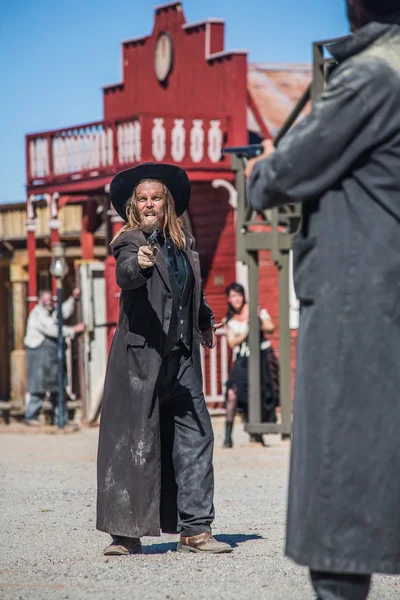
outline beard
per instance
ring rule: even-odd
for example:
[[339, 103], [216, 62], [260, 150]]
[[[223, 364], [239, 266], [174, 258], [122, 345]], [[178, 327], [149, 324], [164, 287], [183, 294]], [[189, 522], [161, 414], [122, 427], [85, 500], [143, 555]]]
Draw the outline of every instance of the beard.
[[144, 233], [148, 234], [152, 234], [156, 229], [163, 230], [164, 215], [163, 211], [158, 214], [156, 219], [148, 221], [144, 215], [140, 216], [141, 225], [141, 229]]
[[54, 312], [55, 306], [52, 304], [42, 304], [43, 308], [44, 306], [45, 310], [47, 310], [49, 314], [52, 314]]

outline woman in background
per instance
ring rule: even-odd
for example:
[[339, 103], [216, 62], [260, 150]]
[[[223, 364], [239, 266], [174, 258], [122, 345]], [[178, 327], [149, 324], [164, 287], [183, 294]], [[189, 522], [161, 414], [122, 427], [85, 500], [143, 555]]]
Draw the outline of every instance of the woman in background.
[[[246, 421], [248, 417], [248, 358], [250, 354], [248, 343], [249, 325], [249, 307], [246, 301], [244, 287], [235, 282], [228, 286], [225, 292], [228, 300], [228, 308], [225, 320], [227, 333], [228, 346], [234, 350], [235, 360], [226, 385], [226, 429], [223, 447], [232, 448], [232, 432], [234, 419], [237, 409], [243, 411]], [[272, 334], [275, 328], [267, 309], [261, 309], [259, 317], [260, 321], [261, 382], [262, 414], [262, 421], [276, 423], [275, 409], [279, 402], [279, 366], [271, 345], [265, 334]], [[262, 434], [250, 435], [250, 440], [263, 443]]]

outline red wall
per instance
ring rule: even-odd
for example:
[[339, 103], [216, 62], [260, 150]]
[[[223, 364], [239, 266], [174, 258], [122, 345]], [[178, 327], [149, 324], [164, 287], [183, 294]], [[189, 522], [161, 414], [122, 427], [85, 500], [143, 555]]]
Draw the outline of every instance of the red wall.
[[[153, 32], [149, 37], [122, 43], [123, 84], [104, 89], [104, 116], [105, 120], [131, 116], [141, 113], [153, 114], [164, 117], [170, 115], [176, 117], [225, 115], [232, 119], [233, 133], [230, 141], [233, 145], [246, 143], [247, 133], [246, 117], [247, 63], [247, 54], [232, 54], [207, 61], [206, 54], [208, 47], [211, 53], [223, 51], [224, 23], [204, 23], [195, 27], [184, 28], [185, 20], [181, 6], [171, 6], [156, 11]], [[158, 34], [167, 30], [172, 39], [174, 51], [173, 68], [165, 86], [157, 80], [154, 69], [154, 52]]]
[[189, 208], [189, 213], [196, 242], [196, 250], [199, 252], [203, 279], [203, 287], [210, 305], [215, 314], [218, 321], [226, 314], [226, 299], [224, 293], [225, 288], [235, 279], [235, 264], [236, 258], [235, 235], [233, 221], [233, 210], [229, 204], [228, 192], [224, 189], [213, 189], [210, 183], [193, 183], [192, 188], [192, 196]]

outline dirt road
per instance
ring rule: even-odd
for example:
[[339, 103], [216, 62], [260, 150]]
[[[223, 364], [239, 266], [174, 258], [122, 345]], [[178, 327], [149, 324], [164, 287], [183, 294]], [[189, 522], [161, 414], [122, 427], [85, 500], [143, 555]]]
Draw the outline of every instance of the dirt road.
[[[269, 447], [251, 446], [239, 423], [234, 432], [235, 444], [234, 450], [221, 450], [223, 423], [221, 419], [214, 419], [216, 438], [215, 464], [216, 472], [216, 508], [215, 535], [235, 546], [233, 554], [216, 556], [182, 555], [175, 552], [177, 536], [144, 539], [144, 555], [104, 559], [101, 552], [109, 537], [95, 530], [95, 462], [98, 429], [88, 429], [69, 435], [0, 434], [0, 495], [1, 499], [0, 600], [70, 600], [165, 599], [222, 599], [305, 600], [313, 598], [306, 570], [298, 567], [284, 557], [283, 550], [287, 473], [289, 445], [277, 436], [265, 436]], [[370, 600], [394, 600], [400, 597], [400, 578], [376, 577]]]

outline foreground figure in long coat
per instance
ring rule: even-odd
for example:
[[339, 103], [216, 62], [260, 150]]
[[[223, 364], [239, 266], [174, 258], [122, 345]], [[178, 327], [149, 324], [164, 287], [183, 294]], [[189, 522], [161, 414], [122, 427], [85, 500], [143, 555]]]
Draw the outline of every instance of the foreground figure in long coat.
[[338, 62], [321, 97], [310, 114], [284, 139], [275, 153], [271, 144], [266, 142], [264, 158], [249, 165], [248, 196], [255, 209], [264, 209], [296, 201], [303, 204], [302, 228], [294, 243], [294, 278], [301, 309], [295, 394], [286, 551], [289, 557], [311, 569], [315, 589], [323, 600], [341, 598], [362, 599], [367, 596], [371, 572], [400, 573], [400, 187], [400, 20], [398, 0], [355, 0], [348, 5], [354, 35], [329, 48]]
[[194, 239], [181, 229], [178, 218], [187, 208], [190, 197], [190, 183], [186, 173], [179, 166], [145, 163], [115, 176], [110, 187], [110, 197], [115, 208], [127, 223], [113, 241], [112, 247], [116, 262], [116, 278], [121, 290], [119, 318], [110, 353], [105, 384], [99, 439], [98, 476], [97, 528], [112, 535], [112, 543], [103, 551], [107, 556], [141, 552], [141, 536], [159, 536], [161, 530], [170, 533], [180, 532], [179, 551], [218, 553], [232, 551], [231, 546], [213, 539], [210, 526], [214, 518], [213, 494], [214, 490], [212, 457], [213, 451], [213, 432], [203, 393], [200, 354], [200, 341], [204, 347], [213, 347], [215, 340], [213, 315], [202, 292], [199, 258], [194, 249]]

